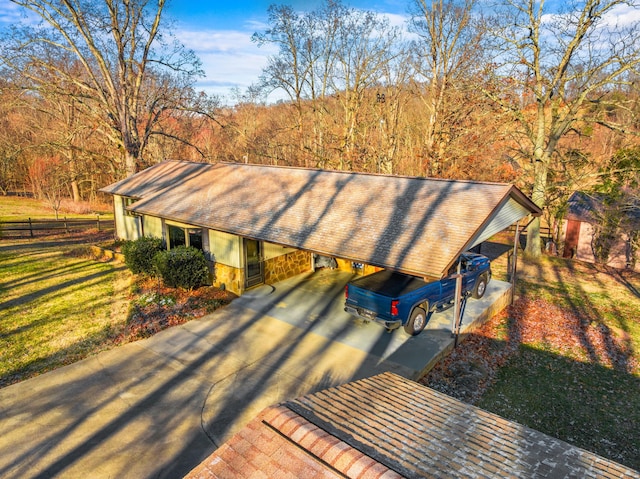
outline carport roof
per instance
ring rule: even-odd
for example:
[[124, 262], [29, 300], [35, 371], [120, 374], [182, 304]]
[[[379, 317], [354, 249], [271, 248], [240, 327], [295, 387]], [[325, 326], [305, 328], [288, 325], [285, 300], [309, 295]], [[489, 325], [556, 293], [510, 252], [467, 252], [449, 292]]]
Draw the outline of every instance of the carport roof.
[[113, 194], [138, 198], [128, 209], [136, 213], [150, 215], [314, 252], [378, 266], [420, 276], [442, 276], [461, 253], [529, 214], [540, 215], [540, 209], [516, 187], [508, 184], [435, 179], [229, 163], [208, 164], [177, 161], [166, 161], [101, 190]]

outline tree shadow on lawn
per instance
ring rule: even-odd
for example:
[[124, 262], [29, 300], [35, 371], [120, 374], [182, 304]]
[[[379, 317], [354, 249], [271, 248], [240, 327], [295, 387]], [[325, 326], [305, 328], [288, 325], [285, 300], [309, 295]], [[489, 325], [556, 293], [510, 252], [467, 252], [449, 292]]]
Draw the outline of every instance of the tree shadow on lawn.
[[57, 350], [46, 356], [34, 358], [27, 363], [10, 370], [0, 376], [0, 389], [5, 387], [45, 373], [53, 370], [76, 362], [98, 353], [116, 346], [117, 328], [111, 325], [107, 325], [100, 330], [62, 349]]
[[640, 298], [640, 274], [627, 270], [622, 270], [610, 269], [610, 273], [613, 278], [619, 283], [627, 288], [629, 292], [638, 298]]
[[421, 380], [423, 384], [462, 400], [636, 469], [640, 469], [640, 438], [637, 433], [637, 426], [640, 422], [640, 379], [638, 375], [637, 357], [633, 356], [604, 366], [611, 359], [610, 351], [623, 349], [617, 344], [592, 343], [588, 349], [583, 343], [590, 338], [575, 328], [567, 327], [567, 318], [559, 317], [560, 311], [545, 301], [520, 298], [513, 307], [492, 319], [470, 336]]
[[[637, 319], [640, 314], [640, 308], [634, 293], [628, 286], [620, 282], [612, 270], [588, 263], [554, 257], [544, 257], [537, 261], [529, 261], [522, 267], [517, 284], [517, 296], [531, 298], [529, 305], [534, 310], [528, 315], [532, 321], [534, 315], [538, 315], [537, 321], [545, 321], [559, 318], [571, 332], [571, 345], [565, 343], [562, 337], [555, 339], [560, 341], [558, 347], [573, 347], [581, 349], [587, 356], [579, 359], [620, 369], [632, 374], [637, 372], [637, 358], [640, 341], [640, 331]], [[640, 279], [640, 274], [628, 273], [627, 283], [632, 284]], [[544, 344], [545, 338], [539, 338]]]
[[32, 250], [62, 246], [73, 245], [84, 245], [113, 240], [114, 236], [114, 229], [109, 230], [95, 231], [72, 231], [69, 233], [56, 233], [38, 236], [34, 238], [15, 238], [9, 237], [3, 238], [0, 242], [0, 252], [17, 251]]
[[640, 422], [640, 378], [618, 370], [606, 368], [598, 364], [580, 362], [523, 345], [516, 356], [500, 372], [496, 382], [478, 402], [478, 406], [525, 425], [640, 471], [640, 437], [637, 433], [637, 426]]
[[[81, 277], [55, 284], [21, 296], [12, 299], [4, 302], [0, 303], [0, 307], [4, 309], [8, 309], [19, 305], [31, 303], [43, 297], [49, 297], [54, 293], [56, 293], [70, 287], [86, 284], [92, 281], [99, 280], [105, 277], [124, 270], [126, 266], [121, 266], [108, 270], [99, 271]], [[77, 268], [81, 269], [85, 268]]]

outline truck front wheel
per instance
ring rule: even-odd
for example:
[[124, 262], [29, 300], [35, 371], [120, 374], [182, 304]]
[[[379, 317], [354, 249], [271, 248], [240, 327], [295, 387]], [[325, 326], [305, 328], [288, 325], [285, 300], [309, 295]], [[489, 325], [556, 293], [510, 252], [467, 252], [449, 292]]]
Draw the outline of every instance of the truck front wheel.
[[424, 328], [425, 328], [427, 321], [426, 313], [424, 309], [418, 307], [414, 308], [409, 319], [405, 325], [404, 324], [404, 329], [406, 333], [412, 336], [415, 336], [421, 333]]
[[474, 288], [473, 295], [474, 299], [479, 299], [483, 297], [485, 293], [487, 285], [487, 275], [483, 274], [479, 276], [479, 277]]

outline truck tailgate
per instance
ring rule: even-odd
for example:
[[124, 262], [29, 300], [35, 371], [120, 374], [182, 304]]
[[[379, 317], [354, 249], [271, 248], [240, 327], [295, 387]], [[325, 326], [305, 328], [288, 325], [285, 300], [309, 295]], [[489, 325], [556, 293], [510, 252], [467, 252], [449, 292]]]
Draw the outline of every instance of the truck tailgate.
[[[391, 317], [392, 301], [408, 294], [426, 285], [421, 279], [385, 270], [356, 279], [348, 284], [347, 296], [345, 306], [348, 311], [363, 317], [371, 319], [380, 315], [390, 320], [395, 318], [396, 311]], [[355, 311], [349, 311], [350, 307]]]

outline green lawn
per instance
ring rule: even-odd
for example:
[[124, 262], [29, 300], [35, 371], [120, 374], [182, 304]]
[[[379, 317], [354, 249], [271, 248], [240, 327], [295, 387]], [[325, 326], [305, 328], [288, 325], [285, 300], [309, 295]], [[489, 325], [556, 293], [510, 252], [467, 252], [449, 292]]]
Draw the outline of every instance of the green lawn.
[[[26, 197], [8, 196], [0, 196], [0, 221], [23, 221], [29, 218], [36, 219], [55, 219], [55, 211], [44, 201]], [[79, 213], [71, 211], [73, 207], [71, 200], [66, 200], [63, 206], [59, 212], [59, 217], [76, 218], [89, 218], [94, 219], [96, 216], [96, 212], [100, 212], [102, 218], [112, 218], [113, 214], [111, 206], [107, 205], [97, 205], [91, 206], [83, 203], [78, 209], [88, 210], [92, 210], [86, 213]]]
[[3, 240], [0, 244], [0, 387], [80, 359], [110, 346], [115, 335], [127, 321], [130, 276], [123, 264], [96, 261], [78, 254], [78, 247], [61, 243], [51, 248], [32, 241], [10, 242]]
[[634, 468], [640, 470], [640, 312], [640, 275], [603, 270], [592, 265], [544, 256], [539, 262], [523, 263], [519, 274], [518, 295], [537, 307], [527, 313], [528, 322], [539, 322], [530, 328], [540, 330], [532, 338], [521, 338], [518, 353], [498, 372], [498, 381], [479, 399], [478, 406]]
[[557, 354], [550, 354], [540, 349], [521, 345], [520, 352], [499, 373], [498, 381], [479, 401], [478, 406], [525, 425], [636, 469], [640, 470], [640, 379], [636, 376], [595, 364], [576, 361]]

